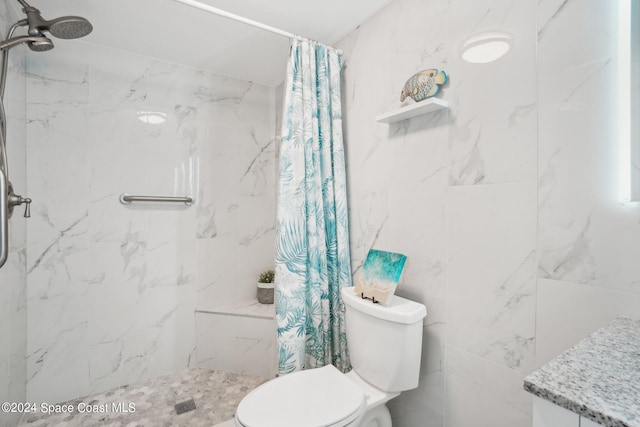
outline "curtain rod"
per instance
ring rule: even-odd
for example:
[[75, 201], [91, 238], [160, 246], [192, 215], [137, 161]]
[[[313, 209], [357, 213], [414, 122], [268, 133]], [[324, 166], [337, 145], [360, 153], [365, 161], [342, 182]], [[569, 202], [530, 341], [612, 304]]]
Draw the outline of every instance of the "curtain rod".
[[[195, 8], [240, 22], [258, 28], [292, 39], [305, 39], [302, 37], [294, 34], [244, 17], [226, 11], [203, 3], [195, 0], [173, 0], [175, 1]], [[338, 54], [342, 54], [342, 50], [338, 50]]]

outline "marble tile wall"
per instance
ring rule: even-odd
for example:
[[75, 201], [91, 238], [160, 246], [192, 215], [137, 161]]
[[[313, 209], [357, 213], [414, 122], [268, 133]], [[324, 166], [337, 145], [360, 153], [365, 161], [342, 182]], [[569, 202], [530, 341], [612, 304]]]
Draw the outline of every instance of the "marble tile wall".
[[[25, 400], [26, 368], [25, 364], [26, 342], [26, 272], [25, 255], [26, 221], [23, 217], [23, 209], [17, 209], [9, 222], [9, 257], [7, 263], [0, 270], [0, 337], [2, 341], [0, 348], [0, 401], [21, 402]], [[25, 48], [19, 47], [11, 50], [9, 58], [4, 104], [7, 117], [7, 145], [10, 179], [17, 193], [26, 196], [25, 161], [26, 157], [25, 140]], [[10, 26], [18, 19], [6, 2], [2, 1], [0, 5], [0, 34], [5, 34]], [[0, 413], [0, 426], [11, 426], [16, 424], [22, 414]]]
[[[273, 257], [274, 189], [274, 94], [271, 88], [80, 41], [61, 41], [51, 53], [27, 58], [27, 177], [33, 204], [28, 243], [28, 309], [27, 398], [33, 401], [57, 402], [182, 369], [195, 364], [195, 309], [255, 297], [255, 278], [261, 269], [271, 267]], [[195, 206], [150, 204], [121, 205], [119, 195], [125, 193], [148, 195], [194, 195], [197, 199]], [[154, 125], [136, 119], [144, 110], [166, 114], [166, 122]]]
[[375, 123], [376, 115], [399, 107], [400, 92], [407, 78], [417, 71], [428, 68], [447, 69], [447, 0], [426, 1], [395, 1], [337, 44], [344, 52], [345, 63], [343, 93], [347, 174], [349, 193], [352, 266], [356, 276], [359, 272], [370, 247], [405, 253], [408, 259], [404, 277], [397, 293], [424, 303], [428, 312], [423, 331], [423, 357], [419, 387], [402, 395], [389, 404], [395, 426], [442, 426], [444, 422], [444, 401], [446, 333], [447, 193], [449, 178], [449, 131], [453, 118], [448, 111], [418, 117], [412, 120], [389, 125]]
[[[638, 251], [638, 205], [621, 206], [617, 201], [615, 87], [616, 3], [598, 1], [570, 2], [559, 0], [527, 1], [396, 0], [337, 44], [345, 52], [344, 95], [353, 267], [357, 275], [369, 247], [400, 251], [410, 256], [403, 283], [397, 293], [425, 303], [428, 311], [424, 332], [423, 359], [420, 386], [389, 403], [395, 426], [530, 426], [532, 398], [521, 389], [523, 376], [617, 315], [640, 313], [638, 262], [630, 255]], [[451, 104], [449, 110], [390, 125], [375, 123], [375, 116], [399, 107], [398, 95], [406, 79], [420, 69], [445, 68], [451, 77], [441, 96]], [[512, 35], [512, 51], [492, 64], [470, 64], [461, 60], [461, 46], [468, 37], [487, 31], [499, 31]]]
[[195, 358], [195, 366], [202, 368], [215, 369], [239, 374], [256, 376], [264, 378], [273, 378], [277, 373], [277, 362], [276, 357], [278, 353], [276, 344], [277, 328], [274, 318], [261, 318], [243, 315], [212, 313], [198, 311], [196, 315], [196, 339], [198, 346]]
[[640, 267], [636, 261], [636, 255], [640, 249], [640, 204], [623, 205], [618, 202], [617, 147], [617, 21], [618, 11], [615, 3], [597, 1], [571, 2], [542, 0], [538, 8], [539, 91], [538, 206], [537, 273], [538, 283], [536, 328], [537, 332], [536, 365], [540, 365], [617, 316], [626, 315], [637, 318], [640, 311]]

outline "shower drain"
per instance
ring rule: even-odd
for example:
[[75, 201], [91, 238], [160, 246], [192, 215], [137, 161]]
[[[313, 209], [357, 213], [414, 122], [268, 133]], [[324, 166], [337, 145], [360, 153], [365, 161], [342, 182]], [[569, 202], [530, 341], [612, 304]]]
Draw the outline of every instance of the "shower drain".
[[179, 403], [174, 406], [177, 415], [197, 409], [196, 408], [195, 400], [191, 399], [186, 401]]

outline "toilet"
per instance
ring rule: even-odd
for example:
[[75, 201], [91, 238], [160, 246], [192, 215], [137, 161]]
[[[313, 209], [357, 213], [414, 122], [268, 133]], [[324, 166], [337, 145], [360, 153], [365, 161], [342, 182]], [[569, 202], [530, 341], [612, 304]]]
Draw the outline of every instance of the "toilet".
[[397, 396], [403, 391], [418, 387], [422, 342], [422, 320], [426, 315], [426, 309], [424, 305], [394, 295], [389, 307], [373, 303], [356, 294], [353, 287], [340, 289], [345, 306], [346, 332], [352, 367], [350, 373], [344, 374], [331, 365], [290, 374], [268, 381], [247, 394], [237, 408], [234, 420], [235, 427], [392, 427], [391, 418], [386, 402]]

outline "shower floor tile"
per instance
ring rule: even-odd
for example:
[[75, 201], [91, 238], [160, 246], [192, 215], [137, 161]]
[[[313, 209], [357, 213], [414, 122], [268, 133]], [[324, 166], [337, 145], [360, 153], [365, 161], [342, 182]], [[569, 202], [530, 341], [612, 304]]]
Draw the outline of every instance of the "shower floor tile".
[[[48, 414], [25, 414], [22, 419], [20, 425], [33, 427], [40, 426], [146, 426], [150, 427], [179, 426], [213, 426], [231, 419], [240, 400], [251, 390], [266, 381], [266, 379], [200, 368], [192, 368], [184, 371], [121, 387], [102, 393], [73, 400], [60, 404], [68, 406], [55, 408], [65, 412]], [[175, 405], [191, 399], [195, 402], [195, 409], [180, 414], [176, 413]]]

